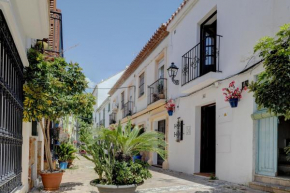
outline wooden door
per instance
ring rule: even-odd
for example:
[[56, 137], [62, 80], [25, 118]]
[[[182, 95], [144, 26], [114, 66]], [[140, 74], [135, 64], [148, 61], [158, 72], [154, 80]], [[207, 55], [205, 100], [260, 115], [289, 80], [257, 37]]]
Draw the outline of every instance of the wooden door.
[[207, 106], [201, 108], [201, 138], [201, 148], [200, 167], [200, 172], [205, 173], [215, 173], [216, 155], [216, 108], [215, 104]]
[[276, 117], [266, 117], [268, 118], [258, 119], [257, 122], [257, 138], [256, 149], [257, 147], [256, 156], [256, 174], [271, 176], [277, 176], [277, 162], [278, 154], [277, 156], [278, 143], [277, 138], [278, 140], [278, 118]]

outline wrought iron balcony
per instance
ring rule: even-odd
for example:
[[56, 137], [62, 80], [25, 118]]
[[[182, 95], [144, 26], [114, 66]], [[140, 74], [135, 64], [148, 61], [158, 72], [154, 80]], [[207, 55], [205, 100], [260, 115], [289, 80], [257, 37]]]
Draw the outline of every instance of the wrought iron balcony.
[[159, 79], [149, 86], [148, 87], [148, 105], [149, 105], [161, 99], [166, 99], [167, 97], [167, 79], [165, 78], [161, 78]]
[[182, 86], [205, 74], [209, 72], [220, 72], [219, 66], [220, 44], [220, 40], [222, 36], [218, 35], [214, 36], [208, 36], [190, 50], [187, 53], [182, 56], [182, 71], [181, 84]]
[[100, 120], [99, 125], [101, 126], [105, 126], [105, 119], [101, 119], [103, 120]]
[[128, 117], [126, 116], [131, 116], [133, 113], [133, 102], [131, 101], [127, 101], [129, 102], [125, 103], [123, 109], [122, 108], [123, 114], [123, 118]]
[[116, 122], [116, 113], [111, 113], [109, 116], [109, 122], [110, 126], [111, 124], [115, 124]]

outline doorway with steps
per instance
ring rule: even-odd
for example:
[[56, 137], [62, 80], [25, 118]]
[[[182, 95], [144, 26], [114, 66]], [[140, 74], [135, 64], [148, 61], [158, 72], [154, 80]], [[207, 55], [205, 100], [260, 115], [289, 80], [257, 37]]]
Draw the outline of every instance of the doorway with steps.
[[285, 120], [285, 118], [283, 117], [279, 117], [278, 120], [278, 162], [277, 175], [283, 177], [289, 177], [290, 179], [290, 154], [288, 155], [286, 155], [285, 151], [285, 147], [290, 146], [290, 120]]

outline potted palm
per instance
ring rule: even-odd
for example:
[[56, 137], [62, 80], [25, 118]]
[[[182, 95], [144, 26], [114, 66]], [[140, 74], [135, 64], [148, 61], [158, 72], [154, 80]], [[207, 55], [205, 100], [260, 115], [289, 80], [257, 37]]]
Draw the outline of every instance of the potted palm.
[[44, 146], [49, 169], [40, 173], [45, 190], [58, 190], [62, 177], [62, 171], [57, 171], [53, 169], [52, 157], [50, 147], [51, 140], [50, 137], [50, 130], [52, 122], [58, 122], [61, 117], [72, 114], [79, 115], [89, 115], [93, 111], [94, 97], [90, 94], [85, 94], [83, 93], [87, 87], [87, 81], [85, 80], [85, 76], [82, 72], [82, 70], [77, 63], [68, 63], [62, 58], [50, 58], [41, 54], [36, 49], [30, 49], [28, 53], [29, 65], [24, 71], [24, 77], [25, 83], [23, 88], [24, 92], [24, 101], [23, 120], [27, 122], [32, 121], [39, 121], [42, 130]]
[[66, 142], [64, 142], [58, 147], [56, 152], [58, 156], [59, 166], [61, 170], [63, 170], [69, 168], [68, 164], [70, 163], [71, 166], [72, 162], [76, 157], [74, 154], [78, 151], [76, 149], [73, 145], [73, 144]]
[[157, 152], [162, 158], [166, 158], [165, 148], [166, 144], [164, 140], [164, 134], [154, 131], [145, 132], [139, 135], [141, 130], [137, 127], [132, 128], [130, 120], [124, 128], [119, 124], [111, 129], [101, 128], [97, 134], [97, 138], [93, 139], [92, 137], [90, 128], [82, 128], [80, 132], [80, 140], [84, 142], [81, 148], [88, 152], [91, 156], [84, 155], [85, 158], [91, 161], [95, 164], [95, 168], [94, 168], [98, 175], [98, 179], [92, 181], [91, 184], [97, 187], [100, 193], [119, 193], [123, 192], [130, 193], [134, 193], [138, 185], [143, 183], [148, 178], [152, 177], [148, 169], [148, 164], [139, 160], [132, 161], [132, 158], [140, 152], [145, 151]]

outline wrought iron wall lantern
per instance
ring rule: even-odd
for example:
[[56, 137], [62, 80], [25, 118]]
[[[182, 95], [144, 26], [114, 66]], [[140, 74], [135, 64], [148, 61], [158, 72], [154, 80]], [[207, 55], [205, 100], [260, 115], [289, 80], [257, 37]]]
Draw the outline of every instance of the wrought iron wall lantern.
[[173, 78], [172, 79], [172, 81], [175, 85], [179, 85], [179, 80], [175, 80], [175, 78], [177, 74], [179, 68], [173, 63], [171, 63], [170, 67], [167, 69], [169, 77]]
[[174, 132], [174, 137], [176, 137], [176, 142], [179, 142], [183, 140], [183, 134], [184, 136], [183, 129], [183, 125], [184, 125], [182, 120], [180, 120], [180, 117], [178, 117], [177, 124], [174, 125], [174, 127], [176, 130], [176, 132]]

